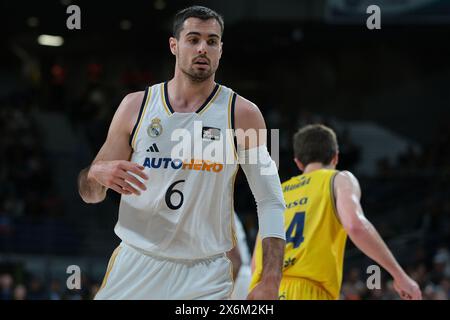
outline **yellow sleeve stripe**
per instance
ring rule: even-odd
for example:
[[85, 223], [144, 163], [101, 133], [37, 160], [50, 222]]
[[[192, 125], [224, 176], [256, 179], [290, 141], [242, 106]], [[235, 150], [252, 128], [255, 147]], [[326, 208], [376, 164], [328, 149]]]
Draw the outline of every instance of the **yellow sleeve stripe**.
[[142, 121], [145, 116], [146, 110], [148, 106], [148, 104], [151, 99], [152, 91], [152, 87], [146, 89], [146, 97], [144, 97], [145, 102], [142, 103], [144, 103], [143, 108], [141, 106], [141, 110], [140, 112], [137, 126], [132, 139], [131, 146], [135, 151], [135, 142], [139, 132], [141, 126], [143, 121]]

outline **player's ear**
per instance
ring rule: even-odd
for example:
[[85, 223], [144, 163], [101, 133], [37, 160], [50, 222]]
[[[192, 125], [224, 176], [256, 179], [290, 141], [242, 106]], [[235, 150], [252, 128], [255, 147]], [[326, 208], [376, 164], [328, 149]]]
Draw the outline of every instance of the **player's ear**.
[[177, 39], [174, 37], [170, 37], [169, 40], [169, 46], [171, 51], [173, 55], [176, 55], [177, 49]]
[[294, 161], [299, 169], [299, 170], [303, 172], [305, 168], [305, 167], [302, 163], [301, 161], [296, 158], [294, 158]]

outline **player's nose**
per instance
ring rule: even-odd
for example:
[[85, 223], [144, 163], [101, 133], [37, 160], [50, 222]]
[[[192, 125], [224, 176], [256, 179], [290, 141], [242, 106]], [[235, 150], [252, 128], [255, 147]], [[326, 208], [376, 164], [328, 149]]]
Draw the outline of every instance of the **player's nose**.
[[207, 53], [207, 46], [206, 41], [200, 41], [200, 42], [197, 49], [199, 54], [203, 54], [203, 55]]

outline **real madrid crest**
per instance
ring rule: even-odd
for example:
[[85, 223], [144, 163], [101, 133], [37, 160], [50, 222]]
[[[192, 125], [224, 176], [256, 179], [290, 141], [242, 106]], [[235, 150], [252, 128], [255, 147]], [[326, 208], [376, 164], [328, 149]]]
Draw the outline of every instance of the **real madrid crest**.
[[157, 137], [161, 135], [163, 130], [163, 129], [160, 122], [162, 121], [158, 118], [154, 118], [151, 120], [151, 124], [148, 126], [147, 131], [148, 135], [152, 137]]

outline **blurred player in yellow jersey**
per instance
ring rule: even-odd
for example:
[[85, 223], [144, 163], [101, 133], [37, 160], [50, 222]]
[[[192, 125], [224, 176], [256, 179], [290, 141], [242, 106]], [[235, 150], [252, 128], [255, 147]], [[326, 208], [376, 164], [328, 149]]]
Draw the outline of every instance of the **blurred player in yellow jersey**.
[[[338, 160], [338, 145], [335, 133], [329, 128], [322, 125], [308, 125], [297, 132], [294, 137], [294, 161], [303, 174], [292, 178], [282, 184], [286, 206], [285, 217], [286, 243], [283, 273], [279, 291], [279, 299], [298, 300], [319, 300], [338, 299], [342, 280], [344, 251], [347, 235], [359, 249], [389, 272], [394, 280], [394, 287], [402, 299], [421, 299], [421, 292], [417, 284], [405, 273], [373, 226], [366, 218], [360, 205], [361, 191], [358, 181], [351, 172], [335, 170]], [[257, 240], [252, 261], [252, 278], [250, 290], [259, 282], [263, 264], [261, 248], [261, 241]]]

